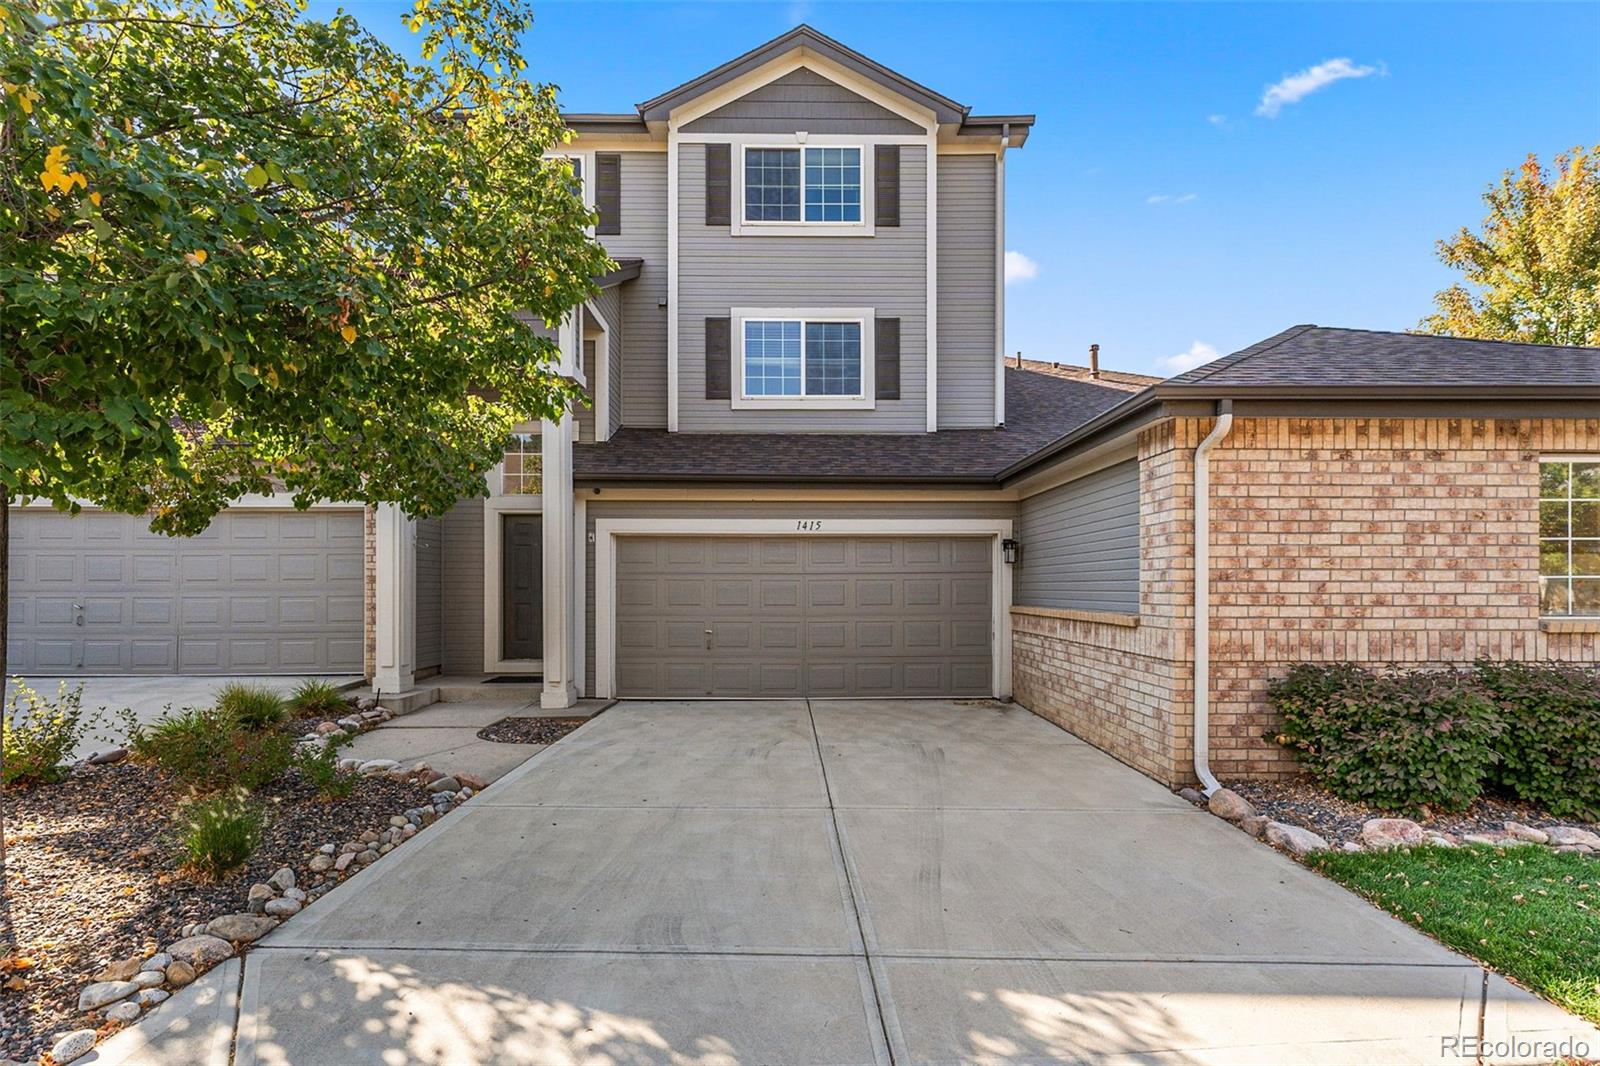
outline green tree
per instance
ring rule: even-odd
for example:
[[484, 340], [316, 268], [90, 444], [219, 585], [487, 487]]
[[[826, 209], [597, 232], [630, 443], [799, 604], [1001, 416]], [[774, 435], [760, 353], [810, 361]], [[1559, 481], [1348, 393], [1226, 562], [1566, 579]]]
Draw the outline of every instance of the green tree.
[[327, 23], [306, 19], [298, 0], [0, 0], [0, 575], [0, 634], [8, 595], [5, 540], [9, 501], [40, 497], [67, 511], [83, 502], [151, 517], [152, 528], [175, 535], [198, 532], [228, 503], [250, 492], [285, 491], [302, 507], [322, 498], [397, 503], [414, 515], [439, 514], [461, 496], [476, 495], [516, 421], [558, 413], [577, 393], [551, 366], [555, 347], [526, 327], [524, 317], [552, 324], [593, 291], [593, 278], [607, 267], [567, 162], [544, 157], [565, 138], [552, 87], [527, 80], [518, 40], [532, 20], [523, 0], [419, 0], [404, 20], [421, 38], [421, 62], [410, 62], [342, 13]]
[[1435, 295], [1437, 312], [1422, 321], [1420, 331], [1442, 335], [1569, 345], [1600, 345], [1600, 174], [1600, 145], [1590, 151], [1580, 147], [1556, 158], [1553, 177], [1531, 154], [1516, 173], [1507, 172], [1483, 194], [1490, 211], [1479, 234], [1463, 228], [1455, 237], [1438, 243], [1438, 255], [1445, 264], [1464, 272], [1467, 285], [1457, 283]]

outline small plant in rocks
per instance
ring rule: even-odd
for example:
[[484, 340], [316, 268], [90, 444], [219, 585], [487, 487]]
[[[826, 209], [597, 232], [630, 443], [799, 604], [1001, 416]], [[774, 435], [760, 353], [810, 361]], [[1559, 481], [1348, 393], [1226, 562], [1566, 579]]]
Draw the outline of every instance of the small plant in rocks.
[[1487, 773], [1496, 761], [1495, 743], [1503, 728], [1497, 707], [1464, 672], [1456, 670], [1370, 671], [1348, 664], [1300, 664], [1269, 687], [1269, 694], [1285, 725], [1268, 739], [1288, 747], [1321, 783], [1341, 799], [1370, 804], [1384, 810], [1463, 809], [1480, 795]]
[[296, 714], [332, 716], [347, 711], [348, 705], [339, 687], [329, 682], [317, 679], [308, 679], [295, 688], [288, 701], [290, 707]]
[[65, 773], [64, 764], [88, 727], [81, 705], [82, 685], [69, 689], [63, 681], [54, 700], [41, 695], [15, 677], [12, 694], [0, 718], [0, 745], [3, 749], [3, 762], [0, 766], [0, 785], [50, 783], [59, 780]]
[[248, 860], [260, 844], [264, 828], [264, 817], [243, 793], [236, 792], [193, 801], [179, 811], [179, 839], [185, 866], [210, 879], [219, 879]]
[[1473, 669], [1478, 683], [1496, 703], [1506, 726], [1497, 743], [1500, 761], [1490, 772], [1496, 788], [1558, 816], [1600, 822], [1600, 671], [1568, 664], [1479, 661]]
[[278, 694], [266, 686], [229, 683], [217, 692], [215, 700], [216, 709], [245, 728], [260, 731], [279, 724], [286, 718], [285, 703]]
[[198, 791], [208, 793], [236, 786], [252, 790], [281, 775], [291, 763], [294, 739], [276, 730], [257, 730], [244, 727], [232, 716], [214, 708], [191, 708], [175, 713], [169, 712], [154, 724], [139, 723], [128, 711], [124, 715], [129, 745], [135, 756], [158, 765]]
[[293, 765], [303, 778], [314, 787], [321, 796], [328, 799], [344, 799], [352, 793], [359, 775], [341, 768], [338, 750], [349, 738], [345, 737], [334, 737], [317, 743], [302, 744], [296, 749]]

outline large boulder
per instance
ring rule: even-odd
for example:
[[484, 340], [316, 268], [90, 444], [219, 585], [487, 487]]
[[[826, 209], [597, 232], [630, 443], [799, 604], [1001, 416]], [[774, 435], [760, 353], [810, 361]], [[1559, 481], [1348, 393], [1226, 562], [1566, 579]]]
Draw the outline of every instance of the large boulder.
[[1380, 849], [1421, 844], [1425, 839], [1425, 832], [1419, 824], [1411, 820], [1402, 818], [1380, 818], [1367, 820], [1360, 831], [1360, 841], [1368, 848]]
[[1273, 821], [1266, 825], [1263, 835], [1266, 841], [1299, 856], [1315, 851], [1327, 849], [1329, 845], [1324, 838], [1310, 830], [1280, 822]]
[[1227, 788], [1221, 788], [1211, 794], [1207, 803], [1208, 809], [1213, 814], [1233, 822], [1238, 822], [1247, 817], [1256, 815], [1257, 811], [1249, 802], [1237, 793]]
[[69, 1032], [60, 1037], [52, 1047], [50, 1053], [51, 1058], [54, 1062], [63, 1066], [80, 1058], [94, 1047], [98, 1032], [94, 1029], [81, 1029]]
[[1556, 845], [1576, 846], [1581, 847], [1585, 846], [1596, 849], [1600, 849], [1600, 836], [1591, 831], [1576, 827], [1568, 826], [1553, 826], [1546, 829], [1549, 842]]
[[[183, 938], [169, 946], [167, 950], [174, 958], [174, 964], [182, 963], [194, 970], [204, 970], [232, 956], [234, 952], [231, 944], [226, 940], [212, 934], [200, 934]], [[172, 965], [167, 970], [168, 979], [172, 979]]]
[[1544, 830], [1524, 825], [1517, 822], [1508, 820], [1503, 823], [1505, 832], [1517, 840], [1538, 844], [1548, 843], [1550, 839], [1549, 833]]
[[275, 919], [261, 915], [245, 913], [235, 913], [221, 916], [207, 923], [208, 934], [231, 941], [247, 943], [255, 941], [276, 927], [278, 923]]
[[78, 1011], [83, 1012], [96, 1010], [134, 995], [140, 990], [140, 986], [131, 980], [100, 981], [89, 985], [81, 991], [78, 1001]]

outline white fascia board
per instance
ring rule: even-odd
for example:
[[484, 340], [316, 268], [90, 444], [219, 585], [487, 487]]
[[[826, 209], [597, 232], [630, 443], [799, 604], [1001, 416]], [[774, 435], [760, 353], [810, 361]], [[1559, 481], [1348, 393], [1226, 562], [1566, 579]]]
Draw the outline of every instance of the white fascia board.
[[839, 64], [803, 46], [786, 53], [751, 71], [681, 105], [670, 113], [670, 126], [679, 128], [745, 95], [802, 67], [810, 69], [854, 93], [925, 129], [937, 131], [938, 123], [934, 112], [886, 90], [876, 83]]

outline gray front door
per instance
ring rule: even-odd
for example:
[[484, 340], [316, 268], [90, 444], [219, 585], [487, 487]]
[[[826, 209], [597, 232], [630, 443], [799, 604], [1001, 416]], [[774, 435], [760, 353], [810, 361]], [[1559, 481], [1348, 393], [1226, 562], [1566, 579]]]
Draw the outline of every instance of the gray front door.
[[506, 660], [521, 659], [541, 659], [543, 655], [542, 628], [542, 518], [538, 515], [505, 515], [502, 520], [502, 658]]
[[38, 675], [360, 673], [363, 665], [363, 514], [359, 511], [270, 512], [240, 509], [220, 515], [202, 535], [175, 539], [151, 532], [143, 517], [89, 511], [74, 517], [51, 511], [13, 511], [11, 611], [8, 662], [12, 672]]
[[617, 541], [616, 612], [616, 671], [619, 696], [733, 697], [990, 695], [991, 691], [991, 542], [984, 538], [936, 537], [618, 537]]

